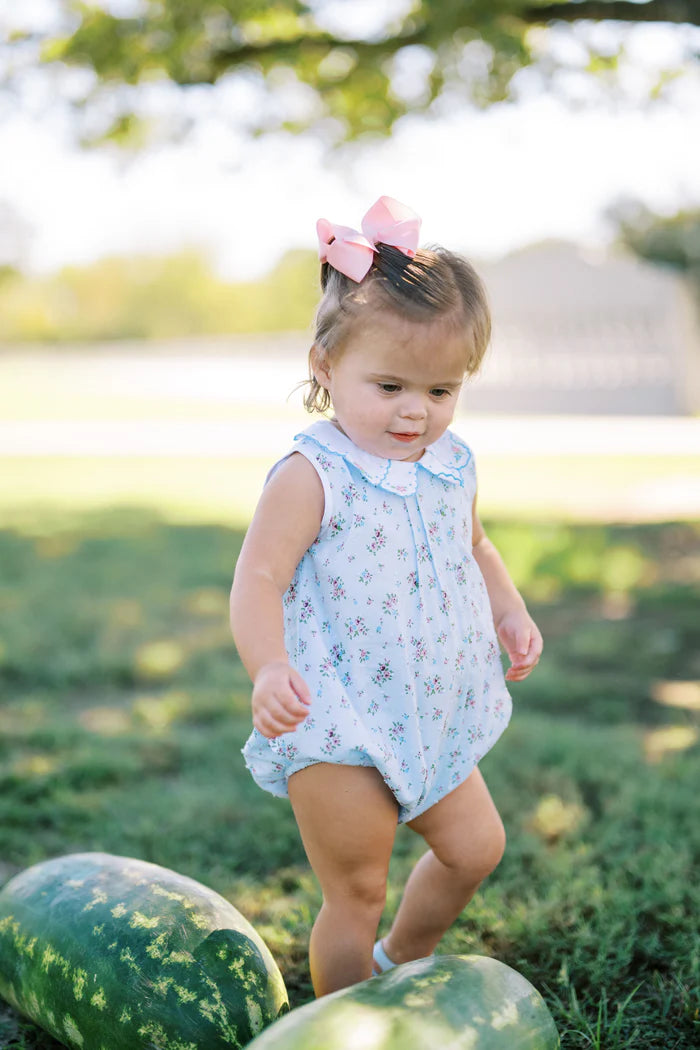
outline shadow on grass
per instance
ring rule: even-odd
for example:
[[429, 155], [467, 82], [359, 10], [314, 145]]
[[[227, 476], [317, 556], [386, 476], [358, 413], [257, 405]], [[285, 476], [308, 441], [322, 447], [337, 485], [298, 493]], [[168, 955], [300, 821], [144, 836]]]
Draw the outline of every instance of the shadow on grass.
[[[636, 526], [497, 524], [489, 529], [543, 630], [547, 648], [535, 675], [513, 689], [515, 711], [510, 730], [482, 766], [509, 833], [507, 856], [445, 940], [445, 951], [497, 955], [544, 991], [569, 1047], [594, 1047], [596, 1026], [607, 1034], [600, 1046], [690, 1047], [697, 1036], [700, 956], [697, 933], [698, 891], [691, 874], [700, 854], [696, 772], [700, 685], [700, 526], [691, 523]], [[222, 891], [254, 923], [274, 952], [296, 1005], [311, 997], [306, 961], [307, 936], [319, 901], [288, 805], [260, 792], [245, 771], [240, 749], [250, 729], [249, 687], [228, 631], [228, 590], [242, 534], [219, 527], [171, 525], [148, 512], [121, 510], [0, 531], [0, 881], [32, 862], [61, 853], [94, 849], [151, 859]], [[392, 862], [387, 922], [421, 843], [402, 828]], [[8, 1010], [0, 1011], [0, 1047], [47, 1047], [54, 1044]]]

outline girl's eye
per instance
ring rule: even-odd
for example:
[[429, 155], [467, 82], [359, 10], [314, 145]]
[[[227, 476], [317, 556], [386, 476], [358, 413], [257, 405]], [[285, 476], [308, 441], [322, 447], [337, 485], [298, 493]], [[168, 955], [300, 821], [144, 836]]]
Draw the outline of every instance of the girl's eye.
[[440, 388], [435, 388], [430, 391], [431, 396], [442, 399], [450, 395], [450, 391], [446, 389]]
[[394, 393], [401, 389], [398, 384], [388, 383], [379, 383], [379, 388], [382, 392], [389, 393]]

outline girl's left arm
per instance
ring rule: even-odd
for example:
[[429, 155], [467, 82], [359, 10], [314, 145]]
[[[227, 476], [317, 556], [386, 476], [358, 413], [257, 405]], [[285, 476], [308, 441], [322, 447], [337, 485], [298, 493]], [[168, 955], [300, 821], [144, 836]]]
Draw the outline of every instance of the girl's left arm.
[[473, 553], [484, 578], [492, 610], [496, 632], [512, 663], [505, 676], [508, 681], [519, 681], [528, 676], [539, 660], [543, 646], [541, 633], [528, 613], [524, 600], [515, 586], [497, 549], [487, 536], [477, 513], [475, 499], [473, 507], [472, 528]]

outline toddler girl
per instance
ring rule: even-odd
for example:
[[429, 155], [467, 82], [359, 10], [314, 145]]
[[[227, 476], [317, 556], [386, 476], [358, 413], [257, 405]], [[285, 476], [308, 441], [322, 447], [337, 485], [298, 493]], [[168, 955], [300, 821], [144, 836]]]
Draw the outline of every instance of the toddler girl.
[[[308, 858], [322, 889], [323, 903], [310, 938], [310, 969], [316, 995], [324, 995], [399, 963], [429, 955], [485, 877], [499, 863], [504, 847], [504, 828], [477, 765], [508, 725], [512, 705], [505, 682], [525, 679], [540, 658], [542, 639], [494, 546], [485, 535], [477, 513], [474, 459], [468, 446], [449, 429], [464, 378], [478, 369], [490, 337], [490, 314], [481, 281], [466, 260], [443, 249], [418, 250], [419, 218], [398, 202], [383, 196], [363, 218], [362, 233], [319, 220], [322, 297], [317, 314], [306, 408], [334, 413], [296, 436], [291, 451], [271, 471], [237, 562], [231, 601], [233, 637], [253, 683], [253, 732], [243, 751], [255, 782], [276, 796], [289, 796]], [[429, 847], [410, 875], [399, 910], [385, 939], [373, 945], [385, 901], [387, 874], [397, 823], [406, 823]], [[497, 638], [511, 661], [504, 678]]]

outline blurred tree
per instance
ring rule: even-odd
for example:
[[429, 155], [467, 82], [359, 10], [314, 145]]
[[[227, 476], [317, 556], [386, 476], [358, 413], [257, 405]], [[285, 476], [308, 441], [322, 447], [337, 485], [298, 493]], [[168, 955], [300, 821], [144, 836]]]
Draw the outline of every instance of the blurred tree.
[[74, 342], [129, 338], [155, 338], [299, 329], [306, 329], [317, 298], [318, 280], [318, 259], [314, 251], [293, 251], [286, 254], [271, 272], [255, 282], [227, 283], [213, 273], [208, 261], [196, 251], [185, 251], [166, 257], [145, 256], [105, 258], [87, 266], [72, 266], [46, 277], [20, 277], [0, 285], [0, 340]]
[[683, 400], [687, 409], [696, 415], [700, 414], [700, 209], [683, 210], [672, 216], [658, 216], [639, 201], [628, 200], [618, 202], [609, 209], [608, 216], [617, 222], [620, 240], [640, 257], [656, 264], [673, 268], [681, 274], [688, 289], [694, 309], [690, 310], [683, 345], [686, 351], [678, 364], [682, 368]]
[[639, 256], [650, 261], [671, 267], [686, 275], [700, 304], [700, 209], [684, 210], [672, 216], [658, 216], [639, 201], [623, 201], [616, 204], [609, 211], [609, 215], [617, 224], [622, 242]]
[[[88, 97], [102, 105], [103, 125], [88, 132], [92, 139], [138, 140], [144, 128], [133, 87], [160, 81], [180, 86], [211, 85], [236, 74], [247, 87], [263, 87], [267, 103], [241, 106], [241, 123], [255, 133], [283, 127], [293, 130], [314, 126], [336, 139], [387, 133], [403, 113], [424, 111], [438, 99], [453, 105], [468, 100], [481, 106], [513, 96], [516, 74], [528, 67], [550, 82], [562, 68], [613, 80], [615, 71], [624, 56], [624, 38], [618, 31], [622, 24], [653, 22], [700, 25], [700, 0], [571, 0], [555, 4], [537, 0], [397, 0], [369, 8], [344, 0], [54, 0], [64, 16], [62, 24], [43, 34], [30, 30], [15, 32], [11, 46], [23, 48], [32, 40], [41, 45], [42, 61], [80, 67], [93, 75], [87, 93], [73, 99], [82, 106]], [[662, 92], [681, 67], [697, 61], [697, 35], [687, 33], [683, 53], [676, 56], [674, 69], [660, 69], [648, 93]], [[560, 47], [565, 25], [575, 26], [575, 37]], [[604, 22], [610, 31], [601, 34], [599, 23]]]

